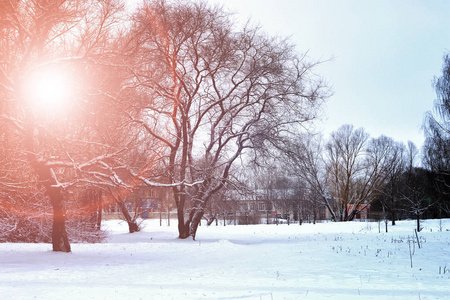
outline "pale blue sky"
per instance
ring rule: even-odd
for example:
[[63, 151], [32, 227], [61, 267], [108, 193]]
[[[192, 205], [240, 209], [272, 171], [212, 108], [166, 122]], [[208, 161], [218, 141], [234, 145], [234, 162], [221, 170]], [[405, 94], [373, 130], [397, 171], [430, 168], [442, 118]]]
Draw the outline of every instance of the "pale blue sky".
[[300, 52], [309, 51], [308, 55], [313, 59], [327, 60], [333, 58], [331, 62], [324, 63], [317, 70], [333, 86], [334, 94], [327, 102], [323, 124], [325, 134], [337, 129], [340, 125], [348, 123], [358, 127], [363, 127], [374, 137], [384, 134], [404, 143], [410, 140], [420, 147], [424, 140], [421, 128], [425, 111], [432, 109], [435, 93], [432, 87], [432, 78], [440, 75], [443, 54], [450, 49], [450, 1], [440, 0], [419, 1], [393, 0], [345, 0], [215, 0], [245, 18], [251, 18], [253, 22], [260, 24], [266, 32], [283, 36], [289, 36]]

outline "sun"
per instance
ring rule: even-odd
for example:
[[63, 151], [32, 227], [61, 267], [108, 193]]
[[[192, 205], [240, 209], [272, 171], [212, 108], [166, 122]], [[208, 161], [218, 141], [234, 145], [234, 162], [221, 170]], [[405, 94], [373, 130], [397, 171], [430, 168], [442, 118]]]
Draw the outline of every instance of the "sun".
[[74, 89], [70, 74], [65, 70], [56, 66], [48, 66], [48, 67], [36, 69], [30, 74], [26, 83], [27, 97], [33, 107], [37, 108], [44, 111], [53, 111], [51, 112], [59, 111], [65, 108], [73, 95]]

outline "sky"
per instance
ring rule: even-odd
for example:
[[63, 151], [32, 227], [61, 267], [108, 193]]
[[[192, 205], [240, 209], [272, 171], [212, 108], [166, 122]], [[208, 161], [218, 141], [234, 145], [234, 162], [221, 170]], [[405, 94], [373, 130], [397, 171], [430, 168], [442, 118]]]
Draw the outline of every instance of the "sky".
[[268, 34], [289, 37], [299, 53], [308, 52], [309, 59], [324, 61], [316, 69], [317, 73], [324, 77], [332, 88], [333, 94], [328, 100], [324, 108], [322, 121], [316, 124], [326, 136], [344, 124], [352, 124], [357, 128], [362, 127], [373, 137], [385, 135], [402, 142], [412, 141], [420, 148], [424, 140], [424, 135], [421, 129], [425, 112], [433, 109], [433, 105], [436, 95], [432, 85], [433, 78], [440, 75], [442, 69], [443, 55], [450, 50], [450, 1], [440, 0], [425, 1], [409, 0], [381, 0], [375, 1], [361, 0], [215, 0], [228, 9], [238, 14], [239, 18], [248, 19], [262, 27]]

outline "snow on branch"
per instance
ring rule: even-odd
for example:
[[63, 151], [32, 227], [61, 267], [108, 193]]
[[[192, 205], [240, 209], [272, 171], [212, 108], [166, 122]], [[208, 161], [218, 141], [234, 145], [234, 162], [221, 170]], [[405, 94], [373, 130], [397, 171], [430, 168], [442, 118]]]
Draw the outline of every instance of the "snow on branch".
[[201, 184], [205, 181], [202, 180], [200, 181], [196, 181], [192, 183], [188, 183], [184, 180], [180, 182], [175, 183], [171, 183], [167, 184], [168, 183], [162, 183], [151, 181], [144, 177], [134, 173], [134, 172], [130, 170], [130, 174], [134, 177], [142, 182], [148, 186], [155, 187], [174, 187], [183, 185], [186, 186], [192, 187], [196, 185]]

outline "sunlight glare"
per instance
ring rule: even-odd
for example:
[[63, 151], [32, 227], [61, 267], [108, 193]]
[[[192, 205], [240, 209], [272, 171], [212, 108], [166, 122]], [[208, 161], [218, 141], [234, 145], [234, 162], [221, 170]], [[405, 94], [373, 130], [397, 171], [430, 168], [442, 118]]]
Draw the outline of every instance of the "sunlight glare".
[[46, 67], [48, 68], [37, 70], [32, 73], [27, 83], [27, 87], [29, 95], [29, 100], [32, 100], [32, 105], [40, 110], [47, 111], [58, 111], [65, 108], [73, 92], [73, 90], [69, 74], [65, 71], [56, 67]]

